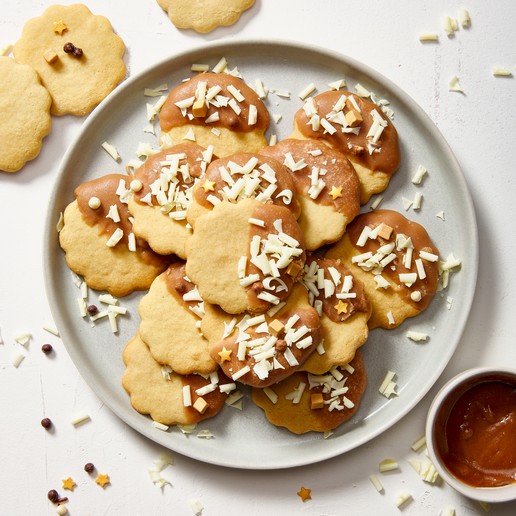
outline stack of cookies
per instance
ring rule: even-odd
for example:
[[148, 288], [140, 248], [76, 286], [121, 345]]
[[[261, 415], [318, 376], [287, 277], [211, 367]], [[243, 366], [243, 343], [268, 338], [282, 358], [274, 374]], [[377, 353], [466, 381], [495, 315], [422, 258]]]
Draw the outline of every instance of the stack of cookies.
[[329, 91], [307, 99], [295, 116], [290, 137], [268, 146], [265, 137], [270, 115], [260, 95], [235, 74], [202, 72], [173, 87], [160, 112], [161, 149], [131, 175], [111, 174], [77, 186], [75, 200], [65, 209], [60, 241], [70, 268], [85, 279], [89, 286], [121, 296], [136, 290], [146, 290], [139, 304], [140, 325], [122, 354], [126, 367], [122, 381], [136, 410], [165, 425], [189, 425], [219, 413], [227, 396], [244, 384], [271, 423], [297, 433], [331, 431], [352, 417], [359, 407], [367, 382], [366, 368], [360, 351], [373, 327], [392, 328], [425, 310], [438, 288], [438, 251], [423, 227], [388, 209], [359, 213], [371, 196], [384, 190], [401, 163], [398, 136], [393, 123], [376, 103], [344, 90]]

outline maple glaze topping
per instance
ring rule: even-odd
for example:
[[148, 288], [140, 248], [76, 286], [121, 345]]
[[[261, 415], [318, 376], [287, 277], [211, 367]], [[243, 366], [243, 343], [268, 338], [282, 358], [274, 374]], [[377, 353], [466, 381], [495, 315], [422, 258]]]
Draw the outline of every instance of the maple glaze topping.
[[[203, 153], [207, 150], [193, 142], [186, 142], [174, 146], [149, 157], [135, 172], [134, 177], [142, 182], [142, 189], [134, 193], [134, 197], [139, 203], [144, 204], [141, 199], [146, 196], [151, 192], [151, 185], [160, 178], [160, 174], [171, 167], [167, 163], [167, 156], [178, 155], [185, 155], [178, 162], [178, 172], [173, 172], [174, 177], [178, 179], [178, 188], [185, 190], [193, 185], [195, 180], [203, 174], [203, 169], [202, 164], [204, 160]], [[182, 167], [187, 167], [188, 174], [185, 180], [185, 175], [181, 173]], [[151, 199], [153, 205], [158, 205], [154, 196]]]
[[[352, 96], [360, 109], [360, 115], [363, 120], [356, 126], [358, 134], [351, 132], [343, 132], [340, 124], [334, 123], [335, 132], [331, 135], [322, 125], [315, 131], [310, 123], [310, 118], [303, 108], [298, 111], [295, 116], [296, 128], [307, 138], [325, 140], [348, 157], [352, 161], [358, 163], [371, 170], [391, 175], [398, 169], [400, 162], [400, 152], [397, 132], [391, 121], [384, 115], [379, 106], [359, 96], [347, 91], [340, 90], [338, 91], [327, 91], [313, 97], [313, 101], [317, 114], [321, 119], [325, 119], [332, 111], [343, 95], [347, 97]], [[372, 138], [367, 136], [374, 122], [374, 111], [383, 120], [387, 122], [375, 146], [371, 146]], [[342, 111], [344, 115], [355, 110], [353, 105], [348, 99]]]
[[[360, 182], [352, 165], [344, 154], [317, 140], [307, 140], [287, 139], [279, 142], [273, 146], [263, 148], [259, 153], [274, 158], [285, 165], [293, 178], [296, 190], [300, 195], [309, 196], [309, 192], [312, 185], [311, 177], [315, 168], [319, 170], [320, 177], [326, 185], [313, 201], [335, 207], [335, 210], [343, 214], [350, 220], [357, 215], [360, 209]], [[288, 165], [293, 166], [293, 161], [296, 165], [293, 171]], [[292, 156], [292, 160], [288, 157], [288, 153]], [[301, 166], [304, 161], [305, 166]]]
[[[391, 210], [376, 210], [358, 215], [347, 227], [347, 232], [351, 243], [357, 248], [357, 255], [370, 252], [374, 255], [381, 246], [397, 241], [397, 235], [403, 235], [410, 238], [413, 246], [410, 267], [406, 267], [403, 256], [408, 252], [406, 248], [399, 250], [395, 245], [392, 251], [396, 256], [389, 264], [382, 268], [381, 274], [389, 278], [396, 283], [396, 291], [404, 296], [407, 302], [411, 303], [420, 310], [426, 308], [437, 290], [439, 276], [438, 261], [421, 260], [424, 267], [425, 278], [421, 279], [416, 266], [416, 260], [420, 259], [419, 253], [423, 251], [439, 257], [439, 253], [425, 229], [419, 224], [409, 220], [399, 213]], [[366, 225], [373, 229], [382, 224], [386, 225], [393, 229], [389, 239], [384, 239], [379, 236], [375, 239], [368, 239], [362, 247], [356, 245]], [[401, 282], [399, 274], [416, 273], [416, 278], [413, 284], [409, 286]], [[413, 300], [410, 294], [414, 292], [420, 292], [422, 298], [418, 301]]]
[[[294, 183], [287, 169], [278, 161], [270, 157], [244, 152], [239, 152], [227, 157], [218, 159], [211, 162], [207, 169], [205, 176], [193, 192], [194, 199], [202, 206], [211, 209], [214, 205], [208, 198], [212, 195], [221, 200], [226, 200], [235, 183], [239, 180], [242, 185], [240, 192], [232, 202], [251, 197], [266, 202], [270, 199], [274, 204], [286, 207], [298, 217], [300, 211], [300, 207], [295, 195]], [[252, 167], [246, 167], [250, 163], [254, 163]], [[271, 194], [266, 193], [270, 188]]]
[[459, 396], [447, 414], [439, 414], [435, 430], [437, 451], [452, 474], [467, 484], [477, 487], [498, 487], [516, 482], [516, 383], [511, 383], [506, 379], [493, 377], [469, 388]]
[[[160, 124], [162, 132], [166, 132], [175, 127], [190, 124], [224, 127], [237, 132], [249, 132], [257, 129], [263, 132], [269, 126], [269, 115], [265, 106], [256, 93], [239, 78], [228, 74], [220, 74], [208, 72], [199, 74], [175, 87], [170, 93], [160, 112]], [[196, 96], [196, 92], [199, 82], [207, 82], [208, 97], [210, 88], [221, 88], [217, 95], [222, 98], [215, 97], [210, 101], [203, 116], [194, 116], [192, 106], [182, 109], [175, 104]], [[256, 124], [249, 124], [249, 114], [251, 106], [255, 106], [257, 111]], [[243, 97], [241, 101], [236, 100], [230, 91], [232, 86], [238, 90]], [[218, 119], [207, 124], [205, 120], [214, 114], [218, 112]], [[234, 100], [240, 111], [238, 115], [228, 102]]]

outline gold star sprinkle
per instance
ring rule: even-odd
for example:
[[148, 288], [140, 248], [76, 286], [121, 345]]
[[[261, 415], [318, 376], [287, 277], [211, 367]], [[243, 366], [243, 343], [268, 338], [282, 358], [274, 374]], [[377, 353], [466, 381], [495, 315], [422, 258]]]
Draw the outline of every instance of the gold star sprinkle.
[[222, 362], [231, 360], [230, 359], [230, 357], [232, 353], [232, 350], [229, 350], [225, 348], [225, 346], [224, 345], [222, 349], [219, 353], [218, 351], [218, 355], [220, 356]]
[[202, 186], [205, 192], [212, 191], [214, 191], [214, 187], [215, 183], [214, 181], [206, 180]]
[[333, 185], [329, 195], [335, 200], [336, 199], [342, 197], [342, 187], [335, 188], [337, 187], [334, 186]]
[[64, 20], [60, 20], [58, 21], [53, 23], [54, 29], [53, 27], [53, 31], [57, 34], [62, 35], [64, 31], [66, 31], [68, 28], [64, 22], [62, 21]]
[[304, 487], [301, 487], [300, 491], [296, 494], [302, 499], [303, 503], [307, 501], [308, 500], [312, 499], [311, 494], [311, 490]]
[[62, 488], [68, 490], [73, 491], [74, 487], [77, 485], [73, 480], [71, 477], [65, 478], [67, 479], [62, 480]]
[[107, 484], [111, 484], [110, 483], [109, 475], [99, 473], [96, 480], [96, 483], [104, 489]]
[[339, 301], [334, 307], [337, 312], [338, 316], [339, 315], [343, 313], [347, 313], [348, 311], [348, 304], [343, 302], [344, 301], [340, 300]]

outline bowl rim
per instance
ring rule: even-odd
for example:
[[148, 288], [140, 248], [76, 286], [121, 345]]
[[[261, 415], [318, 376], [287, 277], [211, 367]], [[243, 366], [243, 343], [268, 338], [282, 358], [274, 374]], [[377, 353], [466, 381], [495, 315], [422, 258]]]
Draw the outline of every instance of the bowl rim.
[[433, 399], [427, 414], [425, 429], [426, 440], [429, 457], [443, 480], [457, 491], [469, 498], [479, 501], [492, 503], [512, 501], [516, 500], [516, 482], [498, 487], [477, 487], [466, 484], [452, 474], [444, 464], [434, 446], [433, 429], [437, 415], [443, 403], [451, 394], [459, 396], [462, 392], [459, 387], [473, 385], [478, 380], [496, 375], [507, 375], [513, 378], [516, 385], [516, 367], [502, 366], [485, 366], [472, 368], [459, 373], [442, 386]]

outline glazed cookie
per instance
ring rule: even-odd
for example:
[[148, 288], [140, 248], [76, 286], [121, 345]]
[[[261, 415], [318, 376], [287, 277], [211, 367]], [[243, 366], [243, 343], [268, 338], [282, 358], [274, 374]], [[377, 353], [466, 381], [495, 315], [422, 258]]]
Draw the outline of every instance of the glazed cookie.
[[307, 99], [303, 107], [295, 115], [293, 138], [310, 139], [320, 139], [341, 152], [350, 160], [356, 171], [361, 184], [360, 203], [365, 204], [372, 195], [384, 191], [400, 163], [400, 152], [397, 132], [392, 122], [385, 116], [380, 107], [372, 102], [352, 93], [342, 91], [328, 91]]
[[341, 368], [336, 367], [324, 375], [317, 376], [304, 372], [297, 372], [276, 385], [268, 389], [252, 389], [252, 398], [255, 404], [263, 409], [268, 420], [274, 425], [286, 428], [296, 434], [303, 434], [311, 431], [322, 432], [333, 430], [353, 416], [358, 409], [367, 385], [367, 377], [360, 350], [350, 364]]
[[307, 359], [321, 342], [322, 335], [319, 314], [309, 305], [306, 291], [299, 283], [294, 286], [286, 303], [278, 311], [257, 316], [246, 315], [227, 322], [226, 316], [219, 311], [210, 325], [216, 324], [224, 327], [223, 338], [210, 344], [210, 354], [218, 363], [225, 374], [234, 380], [251, 386], [263, 388], [276, 383], [293, 374]]
[[82, 276], [90, 287], [99, 290], [106, 290], [115, 296], [124, 296], [136, 290], [148, 289], [155, 277], [169, 266], [170, 258], [155, 254], [142, 239], [135, 238], [130, 221], [130, 214], [127, 208], [127, 202], [131, 192], [127, 187], [128, 177], [120, 174], [111, 174], [82, 184], [75, 191], [76, 200], [69, 204], [64, 211], [64, 225], [59, 235], [60, 244], [66, 254], [66, 261], [71, 270]]
[[311, 140], [288, 139], [261, 150], [260, 154], [273, 157], [285, 165], [291, 173], [302, 209], [300, 217], [298, 221], [305, 237], [307, 250], [315, 250], [323, 245], [337, 241], [343, 234], [347, 225], [360, 211], [360, 183], [353, 167], [349, 161], [342, 153], [331, 148], [321, 141]]
[[197, 179], [205, 172], [207, 164], [211, 161], [212, 157], [211, 149], [205, 149], [194, 143], [185, 142], [152, 156], [139, 168], [135, 172], [135, 191], [128, 204], [129, 210], [134, 218], [133, 225], [134, 233], [148, 242], [149, 246], [156, 252], [163, 255], [175, 254], [181, 258], [185, 258], [185, 243], [190, 234], [186, 221], [186, 211], [192, 200], [192, 189]]
[[51, 114], [58, 115], [71, 114], [81, 116], [87, 114], [102, 100], [106, 97], [125, 76], [126, 68], [123, 59], [125, 46], [121, 38], [115, 34], [109, 21], [103, 16], [93, 15], [85, 5], [75, 4], [69, 6], [53, 5], [47, 8], [41, 16], [31, 19], [25, 24], [21, 37], [13, 47], [13, 54], [17, 62], [30, 65], [37, 71], [43, 84], [48, 90], [52, 98]]
[[157, 2], [164, 11], [168, 13], [169, 18], [176, 27], [182, 29], [193, 29], [200, 33], [207, 33], [219, 26], [229, 26], [235, 23], [240, 17], [243, 12], [248, 9], [254, 4], [255, 0], [157, 0]]
[[162, 133], [160, 140], [162, 147], [166, 148], [185, 140], [193, 140], [203, 147], [214, 146], [214, 153], [220, 157], [228, 156], [239, 151], [256, 152], [267, 144], [264, 134], [269, 124], [269, 115], [267, 109], [256, 93], [241, 79], [230, 74], [209, 72], [199, 74], [176, 86], [169, 94], [160, 112], [160, 125]]
[[188, 222], [194, 227], [198, 217], [206, 213], [223, 200], [235, 203], [247, 198], [254, 198], [263, 203], [271, 202], [289, 209], [297, 219], [301, 209], [294, 191], [294, 184], [287, 169], [275, 159], [250, 153], [241, 152], [213, 161], [208, 167], [205, 175], [193, 189], [192, 200], [187, 213]]
[[369, 328], [382, 327], [387, 329], [399, 326], [406, 318], [417, 315], [427, 308], [438, 287], [438, 269], [439, 253], [425, 229], [420, 225], [405, 218], [402, 214], [389, 210], [377, 210], [357, 216], [349, 226], [343, 238], [328, 250], [326, 257], [339, 259], [350, 266], [354, 276], [363, 282], [366, 294], [372, 306], [372, 315], [369, 321]]
[[180, 374], [201, 373], [209, 373], [215, 370], [217, 366], [214, 360], [209, 356], [208, 343], [199, 330], [200, 320], [204, 314], [204, 304], [195, 285], [186, 277], [184, 263], [174, 263], [162, 274], [155, 279], [148, 292], [141, 300], [139, 306], [139, 312], [141, 319], [139, 331], [141, 339], [147, 344], [154, 359], [161, 364], [169, 365], [172, 370]]
[[218, 305], [228, 313], [237, 314], [245, 311], [260, 313], [279, 303], [287, 297], [293, 284], [301, 273], [305, 259], [303, 235], [291, 211], [275, 204], [263, 204], [255, 199], [245, 199], [235, 204], [225, 201], [216, 205], [211, 211], [199, 218], [193, 232], [186, 245], [186, 271], [189, 278], [197, 285], [203, 299], [210, 303]]
[[0, 109], [2, 116], [0, 120], [0, 170], [7, 172], [16, 172], [22, 168], [26, 162], [33, 159], [39, 154], [43, 138], [51, 131], [51, 122], [50, 111], [51, 99], [49, 93], [41, 84], [37, 74], [31, 66], [18, 64], [10, 57], [0, 57]]
[[311, 257], [305, 265], [302, 282], [309, 292], [309, 302], [317, 311], [320, 316], [324, 339], [321, 351], [314, 352], [300, 369], [315, 374], [323, 374], [335, 366], [343, 366], [351, 361], [355, 355], [356, 350], [366, 342], [368, 335], [368, 323], [371, 313], [371, 306], [365, 295], [362, 283], [354, 277], [348, 267], [338, 260], [326, 258]]
[[165, 369], [153, 359], [146, 345], [138, 334], [128, 342], [123, 352], [123, 360], [126, 367], [122, 377], [122, 385], [130, 397], [131, 403], [134, 409], [143, 414], [149, 414], [154, 421], [166, 425], [189, 425], [214, 416], [223, 408], [228, 392], [234, 387], [222, 373], [216, 371], [206, 378], [197, 374], [183, 376]]

